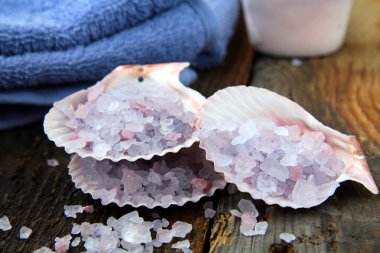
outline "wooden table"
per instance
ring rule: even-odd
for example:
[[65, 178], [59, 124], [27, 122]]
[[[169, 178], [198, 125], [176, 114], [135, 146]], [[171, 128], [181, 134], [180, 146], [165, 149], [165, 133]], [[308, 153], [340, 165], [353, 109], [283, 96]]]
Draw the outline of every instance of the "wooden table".
[[[302, 66], [296, 67], [291, 65], [290, 59], [277, 58], [259, 54], [255, 55], [253, 49], [249, 46], [242, 21], [229, 47], [229, 53], [223, 65], [214, 69], [202, 72], [199, 80], [192, 86], [207, 96], [211, 95], [217, 90], [230, 85], [248, 84], [267, 88], [286, 96], [299, 103], [324, 123], [343, 132], [357, 136], [363, 148], [376, 182], [380, 185], [380, 7], [380, 1], [368, 0], [356, 0], [354, 6], [346, 41], [342, 49], [334, 55], [303, 60]], [[189, 237], [194, 252], [361, 252], [380, 252], [380, 196], [373, 195], [356, 183], [347, 182], [342, 184], [335, 194], [320, 206], [305, 210], [294, 210], [277, 206], [268, 206], [262, 201], [254, 201], [264, 219], [270, 223], [266, 236], [246, 237], [238, 233], [240, 221], [229, 214], [229, 210], [236, 207], [240, 198], [250, 198], [247, 194], [241, 193], [231, 196], [225, 191], [220, 191], [212, 198], [204, 199], [198, 203], [188, 203], [183, 207], [157, 208], [153, 210], [172, 222], [180, 220], [192, 223], [194, 228]], [[10, 219], [14, 229], [7, 232], [0, 232], [0, 253], [30, 252], [42, 246], [53, 247], [54, 238], [69, 233], [74, 220], [63, 215], [63, 204], [95, 204], [95, 213], [86, 215], [80, 215], [74, 222], [105, 222], [108, 216], [118, 217], [134, 209], [130, 207], [119, 208], [115, 205], [103, 206], [75, 188], [67, 173], [68, 156], [61, 148], [57, 148], [46, 138], [40, 122], [34, 124], [0, 133], [0, 216], [6, 214]], [[202, 206], [206, 200], [212, 200], [217, 207], [217, 213], [214, 219], [204, 218]], [[277, 236], [284, 231], [293, 233], [299, 237], [293, 244], [283, 244]], [[24, 225], [33, 229], [33, 233], [27, 241], [18, 239], [19, 228]], [[53, 169], [45, 164], [47, 158], [56, 158], [61, 164]], [[139, 208], [139, 212], [151, 220], [151, 210]], [[169, 247], [157, 249], [157, 252], [171, 252]]]

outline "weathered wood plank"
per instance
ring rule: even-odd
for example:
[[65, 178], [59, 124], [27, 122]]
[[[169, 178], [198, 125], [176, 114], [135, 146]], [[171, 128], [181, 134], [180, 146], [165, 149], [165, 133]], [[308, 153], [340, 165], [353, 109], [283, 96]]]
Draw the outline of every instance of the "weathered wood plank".
[[[380, 120], [379, 100], [380, 92], [380, 27], [380, 1], [363, 0], [355, 2], [347, 39], [343, 48], [335, 55], [304, 60], [302, 66], [298, 68], [291, 65], [290, 60], [260, 55], [256, 58], [253, 70], [252, 85], [268, 88], [288, 97], [299, 103], [324, 123], [341, 131], [358, 136], [377, 184], [380, 185], [380, 136], [379, 132]], [[380, 196], [373, 195], [356, 183], [347, 182], [342, 184], [333, 197], [318, 207], [306, 210], [295, 210], [273, 206], [267, 206], [261, 201], [255, 201], [261, 214], [270, 224], [266, 235], [262, 237], [244, 237], [238, 231], [240, 222], [227, 213], [232, 208], [236, 208], [238, 199], [250, 197], [245, 194], [240, 194], [233, 196], [222, 195], [219, 200], [218, 214], [214, 224], [210, 241], [211, 252], [351, 252], [379, 252], [380, 244]], [[282, 244], [278, 237], [281, 232], [295, 233], [300, 238], [291, 245]]]

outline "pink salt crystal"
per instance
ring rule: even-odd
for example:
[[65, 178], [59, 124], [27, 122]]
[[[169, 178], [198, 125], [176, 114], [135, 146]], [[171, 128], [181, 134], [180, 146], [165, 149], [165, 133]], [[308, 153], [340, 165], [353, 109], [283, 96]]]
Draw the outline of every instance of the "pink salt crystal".
[[293, 201], [304, 206], [308, 206], [313, 204], [314, 203], [317, 196], [318, 190], [318, 188], [314, 182], [312, 176], [309, 176], [308, 180], [301, 179], [297, 181], [293, 189], [292, 193], [292, 197]]
[[58, 253], [66, 253], [68, 250], [70, 246], [71, 235], [67, 235], [65, 236], [60, 238], [58, 237], [55, 238], [55, 245], [54, 243], [55, 251]]
[[88, 206], [84, 206], [83, 209], [85, 212], [89, 213], [93, 213], [94, 209], [94, 206], [92, 205], [86, 205]]
[[293, 180], [294, 181], [300, 180], [300, 179], [304, 178], [303, 169], [302, 171], [302, 166], [297, 166], [293, 167], [288, 167], [289, 173], [289, 179]]
[[172, 133], [174, 132], [170, 133], [169, 133], [163, 136], [163, 139], [166, 140], [171, 141], [179, 139], [181, 136], [181, 134], [177, 133]]
[[128, 194], [130, 194], [135, 192], [142, 188], [143, 178], [134, 172], [130, 170], [123, 170], [123, 175], [124, 191]]
[[121, 135], [122, 139], [130, 139], [134, 138], [135, 134], [136, 133], [123, 129], [120, 131], [120, 137]]
[[207, 189], [209, 185], [208, 186], [208, 181], [202, 178], [195, 178], [191, 180], [191, 183], [195, 189], [200, 190], [202, 191]]
[[75, 140], [79, 138], [79, 135], [76, 133], [74, 132], [70, 134], [70, 138], [71, 140]]
[[251, 213], [242, 213], [241, 218], [241, 222], [240, 227], [239, 229], [242, 234], [246, 236], [252, 236], [253, 234], [253, 230], [257, 221], [255, 216]]
[[89, 89], [87, 95], [87, 100], [90, 102], [92, 102], [96, 100], [100, 94], [104, 91], [104, 87], [101, 85], [97, 86], [95, 86]]

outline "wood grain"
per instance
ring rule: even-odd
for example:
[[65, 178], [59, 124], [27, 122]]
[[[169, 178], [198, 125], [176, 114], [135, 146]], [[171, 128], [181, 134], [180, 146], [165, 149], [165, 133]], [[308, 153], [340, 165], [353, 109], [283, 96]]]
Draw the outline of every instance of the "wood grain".
[[[251, 83], [256, 86], [270, 89], [290, 98], [300, 104], [324, 123], [343, 132], [358, 136], [377, 184], [380, 185], [380, 106], [380, 1], [361, 0], [355, 2], [345, 45], [338, 53], [328, 56], [303, 60], [302, 67], [295, 67], [291, 65], [290, 59], [276, 58], [265, 55], [258, 55], [255, 61]], [[217, 218], [214, 224], [223, 224], [224, 230], [222, 234], [215, 226], [212, 232], [210, 247], [213, 252], [361, 252], [380, 252], [380, 197], [370, 193], [360, 185], [346, 181], [329, 200], [315, 208], [304, 210], [295, 210], [273, 206], [266, 206], [262, 201], [254, 201], [260, 208], [260, 218], [269, 221], [268, 233], [262, 237], [245, 237], [238, 232], [240, 221], [229, 217], [228, 211], [236, 207], [240, 198], [251, 198], [245, 194], [230, 196], [226, 193], [220, 197]], [[281, 232], [292, 232], [300, 238], [291, 245], [280, 241], [279, 236]]]

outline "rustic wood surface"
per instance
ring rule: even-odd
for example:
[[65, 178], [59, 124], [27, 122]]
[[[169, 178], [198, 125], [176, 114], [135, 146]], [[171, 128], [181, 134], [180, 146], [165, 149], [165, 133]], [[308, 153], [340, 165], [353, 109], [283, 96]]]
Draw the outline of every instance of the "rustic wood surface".
[[[192, 86], [207, 96], [224, 87], [239, 84], [251, 84], [273, 90], [294, 100], [303, 106], [324, 123], [341, 131], [358, 136], [365, 153], [376, 182], [380, 184], [380, 2], [371, 0], [359, 0], [355, 2], [345, 45], [338, 53], [328, 56], [304, 60], [301, 67], [292, 66], [289, 59], [283, 59], [258, 54], [253, 61], [254, 53], [249, 45], [242, 21], [229, 47], [229, 52], [224, 64], [211, 70], [200, 72], [200, 79]], [[260, 212], [260, 219], [269, 221], [269, 227], [266, 235], [258, 237], [244, 237], [239, 232], [240, 221], [229, 214], [229, 210], [236, 207], [240, 198], [250, 198], [248, 194], [240, 193], [230, 196], [226, 190], [218, 192], [213, 198], [206, 198], [198, 203], [189, 203], [182, 207], [157, 208], [153, 210], [172, 222], [179, 220], [190, 222], [194, 228], [189, 237], [194, 252], [350, 252], [380, 252], [380, 196], [373, 195], [356, 183], [346, 182], [339, 188], [334, 196], [318, 207], [305, 210], [295, 210], [273, 206], [267, 206], [264, 202], [254, 200]], [[45, 137], [40, 122], [34, 124], [0, 133], [0, 217], [5, 214], [10, 218], [13, 229], [6, 232], [0, 232], [0, 252], [8, 253], [21, 252], [30, 252], [42, 246], [53, 248], [54, 238], [69, 233], [73, 222], [105, 222], [108, 216], [118, 217], [134, 209], [129, 207], [120, 208], [115, 205], [102, 206], [99, 201], [95, 201], [75, 188], [67, 173], [68, 156], [61, 148], [57, 148]], [[64, 217], [63, 204], [94, 204], [95, 210], [94, 214], [84, 214], [75, 219]], [[212, 200], [217, 207], [217, 214], [214, 219], [204, 218], [202, 206], [206, 200]], [[284, 231], [296, 234], [299, 238], [291, 244], [282, 243], [278, 237]], [[28, 240], [18, 240], [19, 230], [23, 225], [33, 228], [33, 233]], [[54, 168], [48, 167], [45, 160], [50, 158], [56, 158], [61, 165]], [[146, 219], [151, 219], [151, 210], [144, 208], [137, 208]], [[155, 250], [159, 252], [171, 252], [170, 246]], [[84, 249], [80, 247], [69, 252], [79, 252]]]

